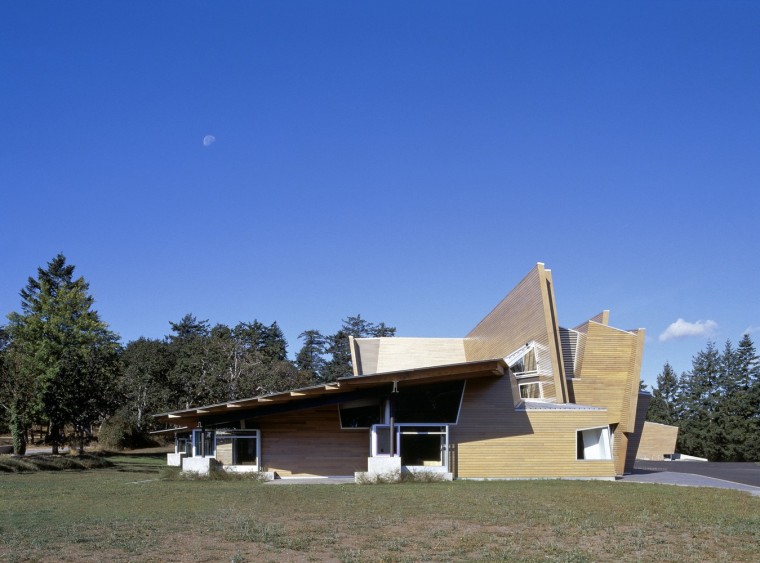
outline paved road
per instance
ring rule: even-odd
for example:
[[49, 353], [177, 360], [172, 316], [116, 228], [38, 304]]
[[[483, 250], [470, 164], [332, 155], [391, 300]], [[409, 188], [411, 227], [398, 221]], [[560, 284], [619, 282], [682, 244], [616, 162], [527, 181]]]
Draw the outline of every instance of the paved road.
[[754, 495], [760, 496], [760, 465], [752, 463], [722, 463], [700, 462], [661, 462], [637, 461], [632, 474], [623, 477], [623, 481], [649, 483], [736, 489], [749, 492]]
[[655, 473], [659, 472], [686, 473], [698, 475], [760, 487], [760, 465], [755, 463], [713, 462], [683, 461], [636, 461], [634, 468], [634, 473]]

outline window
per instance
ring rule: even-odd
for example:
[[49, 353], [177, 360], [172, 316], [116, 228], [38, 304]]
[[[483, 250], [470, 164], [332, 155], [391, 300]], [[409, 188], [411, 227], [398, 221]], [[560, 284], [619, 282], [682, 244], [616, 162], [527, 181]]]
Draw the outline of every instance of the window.
[[178, 433], [175, 438], [175, 453], [179, 454], [183, 454], [188, 457], [192, 457], [192, 442], [191, 437], [189, 433], [184, 433], [180, 434]]
[[214, 431], [197, 429], [192, 431], [193, 439], [193, 457], [209, 457], [214, 455]]
[[259, 450], [259, 430], [231, 430], [225, 429], [216, 431], [216, 459], [220, 462], [226, 465], [245, 465], [258, 466]]
[[597, 428], [578, 430], [576, 435], [577, 445], [577, 460], [608, 460], [612, 459], [611, 455], [609, 427]]
[[463, 381], [450, 382], [412, 387], [403, 387], [398, 394], [394, 396], [396, 421], [400, 423], [457, 423], [465, 382]]
[[519, 384], [520, 396], [521, 399], [542, 399], [543, 397], [542, 384], [539, 382], [531, 382], [529, 383], [523, 383]]
[[383, 422], [383, 413], [379, 399], [369, 399], [348, 402], [339, 404], [340, 419], [341, 429], [368, 429], [374, 424], [378, 424]]
[[[435, 470], [442, 471], [448, 469], [449, 433], [449, 424], [421, 423], [401, 423], [394, 426], [395, 455], [400, 456], [402, 465], [406, 467], [423, 467], [429, 470]], [[381, 457], [389, 455], [390, 441], [390, 429], [388, 424], [372, 425], [371, 436], [371, 457]]]

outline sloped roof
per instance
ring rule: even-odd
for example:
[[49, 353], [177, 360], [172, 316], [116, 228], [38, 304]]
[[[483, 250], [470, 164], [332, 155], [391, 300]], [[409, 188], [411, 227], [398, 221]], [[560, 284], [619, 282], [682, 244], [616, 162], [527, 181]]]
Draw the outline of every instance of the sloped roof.
[[399, 387], [420, 385], [428, 383], [462, 380], [483, 377], [497, 377], [505, 374], [507, 366], [503, 359], [493, 359], [430, 367], [379, 373], [368, 375], [343, 377], [334, 382], [311, 386], [287, 391], [164, 413], [153, 415], [157, 420], [169, 424], [177, 424], [188, 425], [188, 421], [200, 419], [210, 416], [228, 414], [253, 416], [271, 406], [278, 405], [304, 403], [311, 399], [332, 397], [339, 398], [353, 392], [383, 388], [395, 383]]

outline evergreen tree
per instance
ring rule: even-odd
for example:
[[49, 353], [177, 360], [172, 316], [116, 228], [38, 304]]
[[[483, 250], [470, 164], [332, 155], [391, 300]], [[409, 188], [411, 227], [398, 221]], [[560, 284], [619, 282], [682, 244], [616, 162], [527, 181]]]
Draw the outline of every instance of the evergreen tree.
[[169, 322], [174, 334], [167, 338], [173, 361], [168, 383], [173, 399], [171, 409], [186, 409], [194, 405], [213, 403], [214, 393], [214, 377], [210, 370], [209, 345], [210, 328], [207, 320], [198, 320], [193, 314], [187, 314], [177, 323]]
[[361, 314], [356, 316], [350, 316], [343, 320], [343, 324], [340, 330], [327, 338], [327, 346], [326, 353], [332, 357], [326, 363], [322, 371], [322, 381], [333, 381], [339, 378], [352, 375], [353, 372], [349, 342], [349, 337], [359, 338], [378, 337], [393, 337], [396, 331], [395, 327], [390, 327], [381, 322], [376, 325], [361, 318]]
[[737, 364], [738, 357], [730, 341], [726, 341], [723, 352], [720, 357], [717, 401], [714, 408], [715, 414], [715, 423], [719, 431], [722, 441], [714, 459], [721, 461], [742, 461], [743, 453], [748, 421], [741, 416], [741, 406], [746, 398], [746, 392], [739, 387]]
[[41, 416], [49, 421], [53, 453], [57, 453], [60, 441], [60, 431], [66, 423], [75, 424], [81, 450], [85, 433], [94, 420], [107, 414], [112, 407], [114, 377], [117, 367], [119, 348], [116, 334], [111, 332], [92, 307], [94, 300], [88, 292], [90, 285], [81, 277], [73, 279], [74, 266], [67, 264], [64, 256], [60, 254], [49, 262], [46, 269], [38, 268], [38, 278], [29, 278], [27, 285], [21, 291], [21, 313], [12, 313], [8, 316], [10, 323], [8, 328], [13, 342], [12, 354], [15, 358], [18, 382], [31, 392], [31, 403], [21, 405], [19, 416], [23, 418], [22, 424], [28, 424], [33, 416]]
[[718, 383], [721, 361], [720, 355], [713, 342], [708, 342], [706, 349], [698, 353], [692, 360], [692, 371], [681, 375], [679, 382], [679, 391], [683, 413], [678, 440], [679, 450], [690, 455], [705, 457], [711, 460], [719, 459], [725, 443], [725, 437], [716, 420], [716, 408], [720, 394]]
[[678, 380], [675, 372], [670, 364], [666, 362], [661, 373], [657, 377], [656, 386], [652, 392], [652, 399], [649, 406], [647, 414], [647, 420], [653, 422], [669, 425], [677, 425], [681, 416], [678, 410]]
[[737, 416], [745, 421], [743, 443], [741, 450], [741, 458], [748, 461], [760, 461], [760, 359], [757, 354], [753, 343], [748, 333], [745, 333], [738, 345], [736, 352], [736, 368], [737, 374], [736, 379], [737, 391], [740, 395], [740, 399], [737, 403]]
[[173, 344], [180, 344], [184, 341], [191, 340], [195, 338], [204, 337], [208, 336], [210, 332], [208, 320], [199, 320], [193, 315], [187, 312], [178, 323], [170, 322], [171, 329], [175, 333], [167, 338]]
[[303, 340], [303, 344], [296, 357], [296, 366], [305, 376], [311, 379], [318, 380], [322, 377], [322, 373], [325, 363], [324, 355], [326, 351], [327, 340], [318, 330], [308, 330], [301, 333], [298, 338]]

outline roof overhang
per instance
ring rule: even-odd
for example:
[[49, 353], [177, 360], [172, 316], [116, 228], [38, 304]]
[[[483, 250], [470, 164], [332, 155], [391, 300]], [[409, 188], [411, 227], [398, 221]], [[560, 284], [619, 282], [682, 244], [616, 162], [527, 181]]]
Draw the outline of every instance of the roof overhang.
[[506, 373], [507, 365], [502, 358], [430, 367], [379, 373], [368, 375], [343, 377], [334, 382], [260, 396], [154, 415], [159, 422], [186, 427], [196, 427], [199, 422], [216, 424], [227, 421], [250, 418], [292, 410], [298, 410], [337, 403], [362, 397], [375, 396], [389, 392], [394, 385], [397, 389], [440, 382], [464, 380], [485, 377], [500, 377]]

